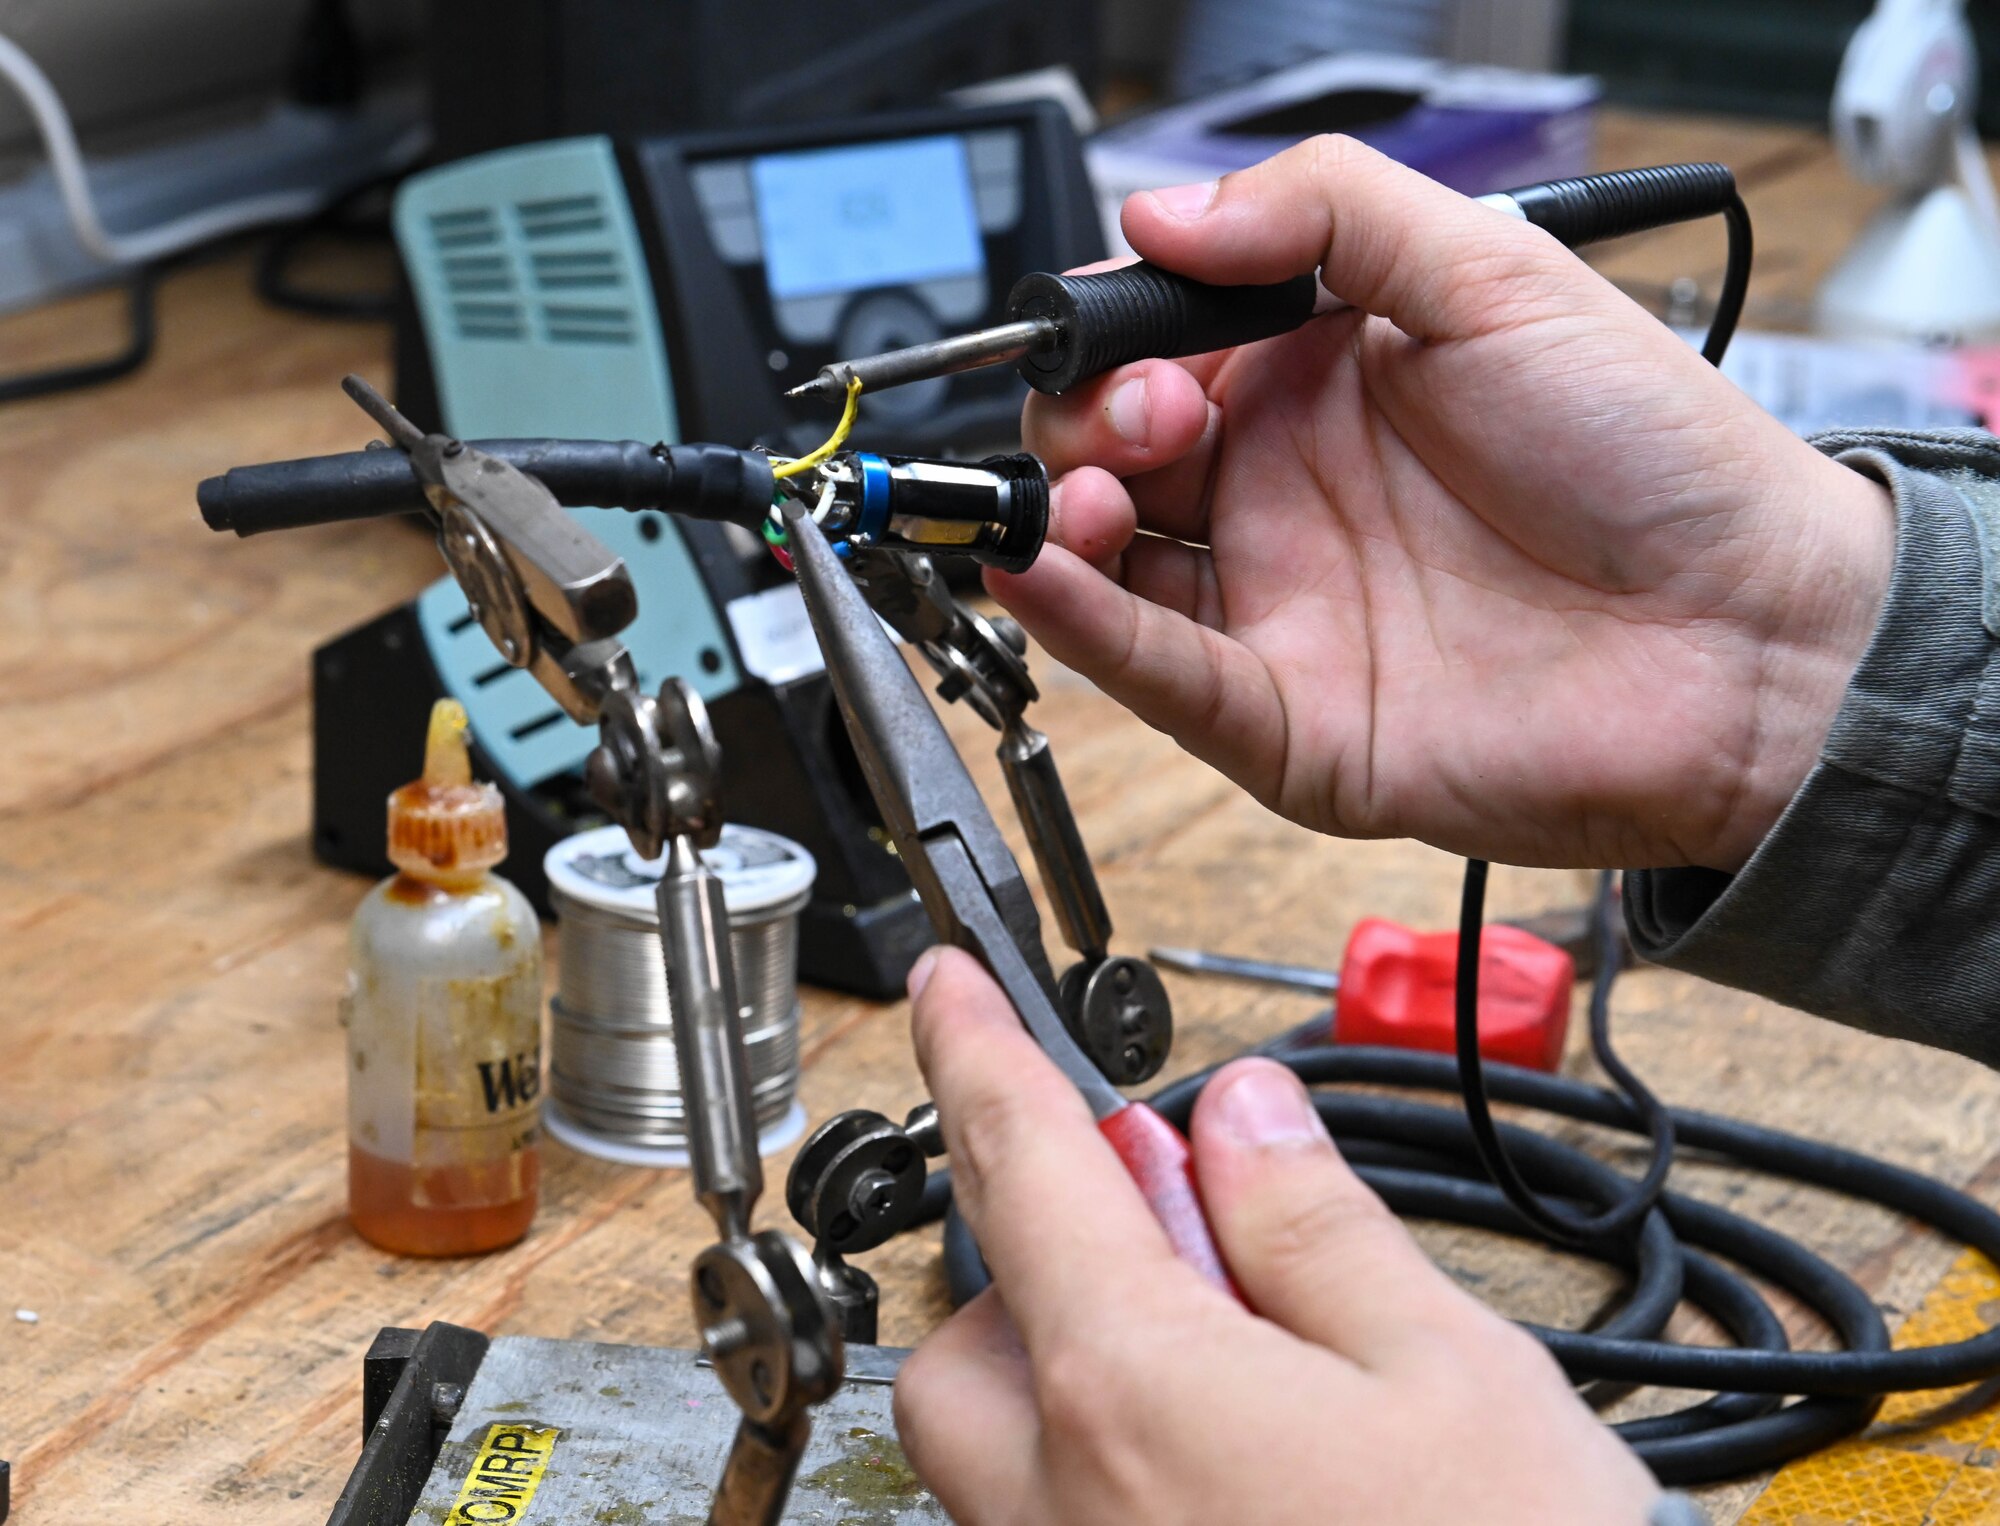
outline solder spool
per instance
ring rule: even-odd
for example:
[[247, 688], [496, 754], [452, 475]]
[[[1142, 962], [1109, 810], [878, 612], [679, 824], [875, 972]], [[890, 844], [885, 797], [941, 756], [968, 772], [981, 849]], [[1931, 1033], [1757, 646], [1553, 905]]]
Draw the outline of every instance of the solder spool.
[[[550, 849], [545, 864], [558, 926], [558, 983], [553, 1003], [544, 1120], [552, 1137], [587, 1153], [633, 1165], [686, 1165], [685, 1122], [655, 898], [660, 863], [638, 858], [621, 827], [611, 826], [573, 836]], [[793, 1142], [804, 1130], [806, 1117], [795, 1096], [799, 1071], [798, 916], [809, 896], [816, 865], [803, 847], [777, 834], [731, 824], [703, 858], [723, 883], [760, 1150], [767, 1154]]]

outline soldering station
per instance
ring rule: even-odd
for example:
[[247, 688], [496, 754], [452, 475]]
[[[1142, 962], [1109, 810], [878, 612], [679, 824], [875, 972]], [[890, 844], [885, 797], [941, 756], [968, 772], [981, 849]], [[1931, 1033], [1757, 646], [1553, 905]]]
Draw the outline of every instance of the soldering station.
[[[714, 1235], [689, 1265], [660, 1264], [654, 1296], [688, 1299], [697, 1348], [614, 1344], [433, 1324], [331, 1334], [364, 1342], [362, 1449], [338, 1498], [313, 1507], [329, 1524], [947, 1519], [914, 1484], [856, 1506], [839, 1464], [843, 1437], [894, 1438], [891, 1387], [905, 1352], [878, 1342], [884, 1296], [865, 1259], [898, 1237], [942, 1223], [942, 1273], [958, 1306], [991, 1280], [957, 1211], [938, 1108], [807, 1107], [801, 984], [894, 1000], [919, 952], [943, 942], [974, 954], [1087, 1107], [1187, 1263], [1240, 1299], [1205, 1217], [1185, 1130], [1210, 1069], [1172, 1079], [1174, 1008], [1160, 971], [1233, 976], [1315, 993], [1327, 1010], [1257, 1050], [1300, 1076], [1344, 1155], [1395, 1212], [1531, 1241], [1611, 1267], [1621, 1292], [1586, 1330], [1528, 1327], [1595, 1403], [1650, 1385], [1698, 1397], [1614, 1427], [1666, 1487], [1713, 1484], [1774, 1468], [1863, 1432], [1891, 1395], [2000, 1379], [2000, 1326], [1939, 1344], [1898, 1347], [1871, 1291], [1811, 1247], [1674, 1181], [1687, 1152], [1889, 1209], [2000, 1263], [2000, 1216], [1971, 1192], [1842, 1146], [1663, 1102], [1613, 1045], [1613, 993], [1630, 961], [1613, 874], [1572, 914], [1487, 924], [1487, 864], [1466, 862], [1457, 928], [1425, 932], [1362, 916], [1336, 972], [1184, 949], [1124, 950], [1046, 733], [1027, 635], [976, 592], [979, 568], [1025, 573], [1051, 537], [1050, 472], [1017, 438], [1023, 398], [1067, 393], [1127, 363], [1249, 346], [1352, 311], [1314, 272], [1268, 286], [1216, 287], [1143, 260], [1110, 266], [1084, 141], [1067, 110], [1044, 97], [932, 104], [846, 100], [844, 114], [683, 127], [612, 107], [580, 118], [565, 58], [540, 123], [486, 117], [452, 79], [454, 152], [399, 181], [388, 224], [398, 262], [393, 395], [352, 374], [353, 449], [216, 467], [195, 493], [206, 528], [244, 538], [397, 517], [435, 538], [445, 574], [418, 595], [322, 643], [312, 655], [311, 848], [326, 864], [389, 875], [356, 918], [345, 1022], [353, 1096], [417, 1075], [412, 1125], [394, 1088], [350, 1109], [354, 1170], [387, 1172], [464, 1238], [421, 1245], [409, 1224], [356, 1228], [386, 1250], [465, 1253], [512, 1243], [534, 1216], [539, 1136], [631, 1171], [684, 1171]], [[1718, 220], [1728, 249], [1699, 352], [1720, 367], [1743, 313], [1752, 269], [1752, 222], [1729, 166], [1693, 161], [1463, 189], [1573, 249], [1690, 221]], [[1065, 955], [1052, 960], [1037, 896], [921, 679], [983, 721]], [[1531, 1113], [1633, 1135], [1647, 1152], [1635, 1176], [1518, 1119]], [[491, 985], [492, 1045], [438, 1015], [439, 992], [473, 969]], [[424, 1091], [449, 1045], [485, 1098], [461, 1119]], [[1586, 983], [1589, 1049], [1608, 1086], [1562, 1075], [1573, 991]], [[797, 1232], [757, 1226], [766, 1156], [794, 1146], [781, 1195]], [[1164, 122], [1180, 153], [1209, 153], [1233, 129], [1212, 109]], [[1279, 132], [1321, 87], [1314, 72], [1293, 98], [1258, 84], [1258, 131]], [[554, 921], [552, 975], [526, 954], [529, 905]], [[1953, 99], [1946, 134], [1968, 194], [1967, 103]], [[1833, 1350], [1794, 1348], [1800, 1308], [1833, 1332]], [[1693, 1344], [1672, 1320], [1692, 1307], [1725, 1342]], [[1864, 305], [1885, 253], [1837, 287]], [[453, 908], [487, 894], [502, 931]], [[1138, 132], [1105, 140], [1143, 175]], [[1566, 124], [1584, 98], [1566, 85], [1548, 110]], [[426, 1157], [426, 1127], [461, 1153]]]

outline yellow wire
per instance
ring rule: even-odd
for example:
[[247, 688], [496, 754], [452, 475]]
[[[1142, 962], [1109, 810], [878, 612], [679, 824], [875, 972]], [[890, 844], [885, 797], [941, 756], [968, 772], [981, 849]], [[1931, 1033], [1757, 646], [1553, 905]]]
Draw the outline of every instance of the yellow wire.
[[773, 468], [773, 478], [783, 479], [799, 474], [823, 462], [840, 449], [851, 431], [856, 417], [862, 384], [859, 377], [852, 377], [848, 384], [843, 412], [831, 436], [820, 446], [806, 455], [777, 464]]

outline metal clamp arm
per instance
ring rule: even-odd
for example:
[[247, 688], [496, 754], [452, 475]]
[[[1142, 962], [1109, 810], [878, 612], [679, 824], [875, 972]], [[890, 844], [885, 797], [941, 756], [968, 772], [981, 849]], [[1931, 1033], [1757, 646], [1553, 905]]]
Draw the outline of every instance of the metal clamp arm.
[[575, 720], [598, 722], [600, 739], [585, 768], [590, 791], [644, 858], [667, 857], [656, 898], [696, 1196], [716, 1222], [721, 1239], [697, 1260], [691, 1280], [692, 1303], [705, 1350], [743, 1417], [710, 1514], [714, 1526], [776, 1526], [810, 1434], [807, 1408], [834, 1393], [844, 1376], [844, 1349], [834, 1312], [805, 1249], [779, 1232], [751, 1233], [751, 1216], [763, 1186], [722, 885], [699, 855], [720, 836], [719, 753], [700, 698], [680, 679], [668, 680], [657, 698], [640, 694], [630, 656], [614, 636], [637, 612], [636, 594], [622, 561], [566, 514], [546, 487], [507, 462], [443, 436], [423, 434], [361, 379], [349, 377], [346, 389], [407, 454], [439, 524], [439, 544], [477, 619], [511, 665], [528, 669]]
[[1013, 803], [1020, 818], [1064, 941], [1088, 962], [1106, 958], [1113, 929], [1101, 890], [1066, 794], [1047, 736], [1017, 717], [1002, 733], [998, 754]]
[[729, 927], [721, 882], [702, 862], [690, 838], [674, 838], [656, 895], [661, 925], [674, 956], [667, 972], [677, 1067], [686, 1105], [687, 1134], [695, 1192], [725, 1238], [747, 1237], [752, 1209], [763, 1188], [732, 961], [727, 955]]
[[722, 1237], [697, 1260], [691, 1287], [694, 1315], [718, 1377], [743, 1414], [710, 1517], [717, 1526], [769, 1526], [779, 1520], [811, 1429], [805, 1410], [837, 1389], [844, 1373], [844, 1348], [836, 1314], [805, 1249], [781, 1233], [751, 1231], [752, 1212], [763, 1188], [723, 887], [699, 855], [720, 836], [719, 752], [698, 695], [676, 678], [654, 699], [622, 691], [608, 700], [587, 775], [595, 798], [623, 823], [642, 856], [666, 856], [656, 895], [695, 1192]]
[[989, 620], [954, 597], [926, 556], [876, 550], [856, 552], [848, 560], [856, 581], [872, 606], [903, 638], [915, 644], [941, 679], [937, 692], [947, 700], [962, 699], [1001, 734], [996, 754], [1063, 939], [1081, 957], [1060, 978], [1057, 1005], [1073, 1035], [1108, 1076], [1122, 1086], [1140, 1084], [1161, 1070], [1172, 1043], [1171, 1001], [1157, 973], [1143, 960], [1109, 953], [1113, 924], [1046, 735], [1026, 722], [1026, 707], [1040, 696], [1025, 663], [1026, 637], [1017, 624], [1004, 616]]

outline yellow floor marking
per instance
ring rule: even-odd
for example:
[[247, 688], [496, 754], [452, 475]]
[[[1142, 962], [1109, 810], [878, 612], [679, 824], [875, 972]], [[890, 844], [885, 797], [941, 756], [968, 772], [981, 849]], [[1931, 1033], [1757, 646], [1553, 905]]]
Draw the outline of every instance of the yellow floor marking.
[[[1965, 1407], [1971, 1388], [1892, 1395], [1868, 1432], [1785, 1466], [1740, 1520], [1740, 1526], [2000, 1526], [2000, 1394], [1988, 1393], [1976, 1407]], [[1935, 1286], [1893, 1339], [1897, 1347], [1924, 1346], [1968, 1338], [2000, 1321], [2000, 1273], [1983, 1255], [1967, 1250]]]

